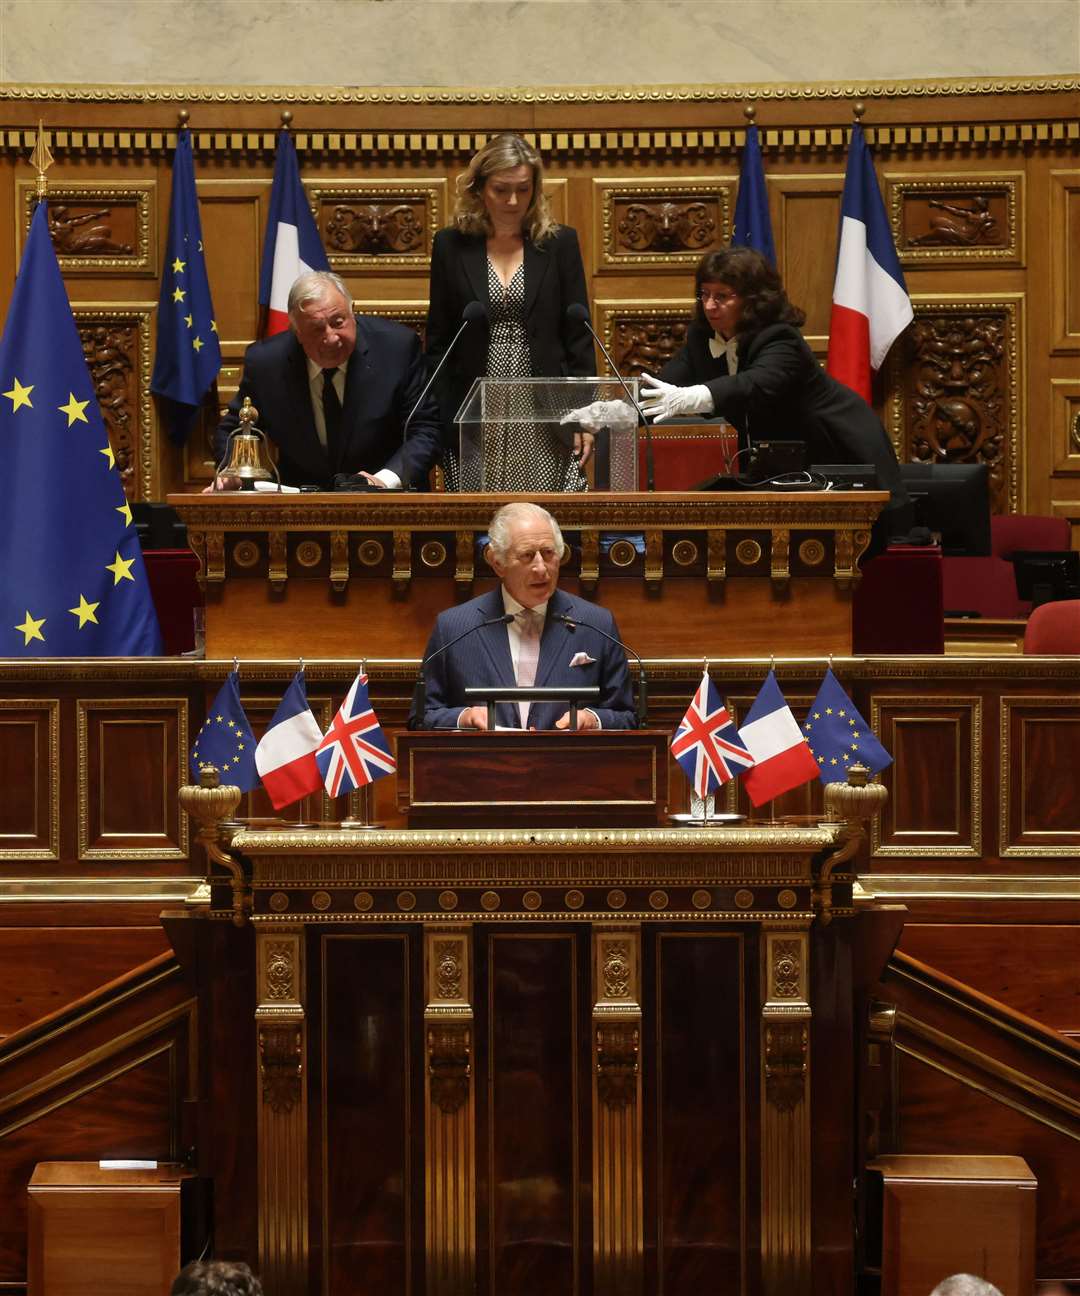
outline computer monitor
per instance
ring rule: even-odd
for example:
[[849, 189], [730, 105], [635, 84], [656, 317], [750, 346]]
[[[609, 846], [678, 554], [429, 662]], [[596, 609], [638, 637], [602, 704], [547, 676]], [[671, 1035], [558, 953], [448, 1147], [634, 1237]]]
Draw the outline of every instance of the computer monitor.
[[900, 464], [901, 477], [912, 502], [915, 524], [940, 535], [943, 555], [947, 557], [966, 557], [987, 556], [991, 554], [989, 470], [985, 464], [916, 463]]
[[1067, 550], [1041, 550], [1037, 551], [1014, 551], [1010, 556], [1013, 563], [1018, 598], [1032, 601], [1035, 606], [1047, 602], [1080, 597], [1080, 552]]

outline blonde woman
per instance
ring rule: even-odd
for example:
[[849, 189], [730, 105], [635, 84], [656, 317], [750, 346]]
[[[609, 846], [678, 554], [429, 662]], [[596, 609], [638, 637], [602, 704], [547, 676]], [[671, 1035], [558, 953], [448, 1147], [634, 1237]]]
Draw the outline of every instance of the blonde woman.
[[[591, 339], [582, 322], [567, 320], [566, 308], [573, 303], [588, 304], [585, 277], [576, 231], [553, 220], [542, 186], [543, 169], [540, 154], [519, 136], [506, 134], [494, 137], [474, 157], [457, 182], [458, 195], [452, 224], [437, 233], [433, 246], [426, 340], [429, 366], [433, 370], [459, 327], [466, 305], [480, 301], [488, 316], [466, 327], [439, 380], [438, 395], [446, 448], [447, 479], [450, 489], [478, 489], [479, 481], [462, 480], [457, 459], [458, 432], [453, 419], [474, 378], [503, 378], [593, 376], [597, 368]], [[506, 409], [507, 422], [486, 430], [487, 486], [506, 491], [573, 491], [587, 489], [581, 468], [592, 452], [592, 434], [581, 430], [565, 442], [543, 425], [529, 422], [526, 406]]]

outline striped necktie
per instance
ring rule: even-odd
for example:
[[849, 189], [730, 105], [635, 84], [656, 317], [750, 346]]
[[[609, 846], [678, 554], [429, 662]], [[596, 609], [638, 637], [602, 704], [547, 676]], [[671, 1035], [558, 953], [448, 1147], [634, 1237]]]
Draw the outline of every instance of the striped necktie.
[[[533, 610], [525, 608], [517, 616], [521, 631], [516, 673], [516, 683], [522, 687], [530, 687], [534, 685], [538, 666], [541, 630], [541, 619]], [[518, 702], [521, 726], [525, 729], [530, 703], [526, 702]]]

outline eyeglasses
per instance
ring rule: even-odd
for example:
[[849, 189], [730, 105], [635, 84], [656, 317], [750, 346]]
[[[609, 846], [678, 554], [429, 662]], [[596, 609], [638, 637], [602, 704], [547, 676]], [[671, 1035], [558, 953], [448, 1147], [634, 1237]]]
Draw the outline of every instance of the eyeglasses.
[[704, 289], [699, 294], [699, 299], [703, 305], [707, 305], [711, 302], [719, 306], [727, 305], [736, 300], [738, 294], [728, 291], [717, 293]]

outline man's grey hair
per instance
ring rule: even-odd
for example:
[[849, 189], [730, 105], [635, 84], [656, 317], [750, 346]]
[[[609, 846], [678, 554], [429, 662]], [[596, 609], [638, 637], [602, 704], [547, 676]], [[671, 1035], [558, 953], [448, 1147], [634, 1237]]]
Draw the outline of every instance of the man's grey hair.
[[310, 271], [299, 276], [292, 284], [288, 298], [287, 307], [289, 318], [296, 318], [308, 304], [323, 301], [330, 292], [336, 292], [340, 294], [351, 312], [352, 300], [348, 287], [340, 276], [330, 271]]
[[550, 526], [554, 539], [558, 557], [562, 559], [566, 546], [558, 523], [548, 511], [531, 502], [517, 501], [502, 506], [494, 515], [488, 529], [490, 553], [502, 563], [508, 558], [511, 544], [511, 532], [514, 526], [520, 524], [546, 524]]
[[969, 1274], [962, 1273], [952, 1275], [942, 1280], [933, 1290], [930, 1296], [1003, 1296], [998, 1288], [984, 1279]]

